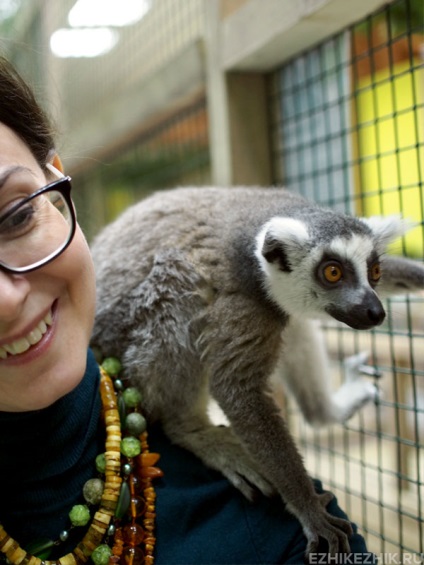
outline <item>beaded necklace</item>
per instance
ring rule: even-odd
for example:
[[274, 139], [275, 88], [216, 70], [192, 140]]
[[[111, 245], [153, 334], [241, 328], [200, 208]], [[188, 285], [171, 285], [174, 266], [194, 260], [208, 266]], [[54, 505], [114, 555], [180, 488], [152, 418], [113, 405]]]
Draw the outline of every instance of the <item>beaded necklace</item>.
[[[29, 551], [24, 550], [5, 530], [0, 523], [0, 551], [11, 565], [83, 565], [91, 558], [95, 565], [153, 565], [154, 558], [153, 554], [156, 540], [154, 535], [155, 519], [155, 493], [152, 483], [153, 479], [164, 474], [155, 466], [160, 454], [149, 452], [145, 420], [140, 411], [141, 394], [133, 387], [125, 388], [119, 377], [121, 365], [116, 358], [107, 358], [100, 367], [100, 392], [106, 433], [105, 452], [96, 458], [96, 468], [104, 475], [104, 479], [91, 479], [84, 485], [83, 494], [88, 504], [98, 506], [82, 541], [69, 553], [55, 560], [48, 560], [45, 553], [68, 538], [68, 531], [61, 532], [59, 540], [36, 545]], [[90, 510], [88, 505], [75, 505], [68, 513], [73, 527], [86, 526], [90, 520]]]

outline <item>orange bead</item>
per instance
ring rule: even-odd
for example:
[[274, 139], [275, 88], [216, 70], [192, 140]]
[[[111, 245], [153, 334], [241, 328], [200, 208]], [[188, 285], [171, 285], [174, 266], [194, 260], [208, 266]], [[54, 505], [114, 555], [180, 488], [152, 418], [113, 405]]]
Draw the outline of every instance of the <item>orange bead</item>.
[[140, 547], [129, 547], [124, 550], [121, 560], [126, 565], [143, 565], [144, 561], [144, 554]]
[[160, 458], [160, 456], [158, 453], [154, 453], [148, 452], [150, 453], [143, 453], [136, 457], [136, 460], [139, 465], [144, 466], [151, 466], [155, 465]]
[[162, 470], [157, 467], [143, 467], [139, 469], [138, 468], [137, 473], [140, 478], [153, 478], [162, 477], [164, 474]]
[[136, 518], [140, 516], [145, 512], [146, 508], [146, 503], [141, 497], [137, 496], [132, 496], [130, 502], [130, 511], [132, 519]]
[[143, 541], [145, 534], [144, 529], [140, 525], [136, 524], [127, 524], [123, 529], [123, 537], [125, 542], [131, 544], [133, 547], [139, 545]]

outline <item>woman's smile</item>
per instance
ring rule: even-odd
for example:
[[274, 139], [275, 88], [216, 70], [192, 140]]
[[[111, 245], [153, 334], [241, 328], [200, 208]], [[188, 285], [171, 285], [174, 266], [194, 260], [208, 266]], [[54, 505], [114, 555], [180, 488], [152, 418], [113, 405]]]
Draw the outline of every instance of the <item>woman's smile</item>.
[[2, 343], [0, 346], [0, 359], [6, 359], [11, 356], [17, 356], [21, 355], [29, 350], [34, 346], [40, 343], [48, 331], [48, 329], [53, 323], [53, 319], [52, 308], [50, 308], [47, 314], [43, 316], [37, 324], [25, 335], [7, 343]]

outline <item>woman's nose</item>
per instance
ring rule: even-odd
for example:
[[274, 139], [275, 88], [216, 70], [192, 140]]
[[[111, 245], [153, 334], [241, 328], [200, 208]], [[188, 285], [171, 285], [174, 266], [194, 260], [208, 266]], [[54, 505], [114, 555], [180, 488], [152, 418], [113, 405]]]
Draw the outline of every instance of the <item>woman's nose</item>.
[[15, 320], [20, 314], [30, 291], [30, 284], [26, 277], [22, 275], [18, 275], [10, 274], [0, 271], [0, 322], [5, 321], [9, 322]]

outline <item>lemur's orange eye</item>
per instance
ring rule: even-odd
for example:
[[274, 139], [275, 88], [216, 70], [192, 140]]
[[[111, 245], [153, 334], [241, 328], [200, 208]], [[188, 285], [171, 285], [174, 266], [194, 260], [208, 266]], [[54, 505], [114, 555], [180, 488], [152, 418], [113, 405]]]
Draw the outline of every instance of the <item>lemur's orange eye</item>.
[[342, 269], [340, 265], [333, 263], [329, 263], [324, 269], [323, 273], [325, 278], [327, 282], [334, 283], [336, 283], [340, 281], [343, 275], [343, 273]]
[[372, 282], [376, 283], [380, 280], [381, 276], [381, 268], [380, 263], [376, 262], [371, 266], [370, 271], [370, 278]]

